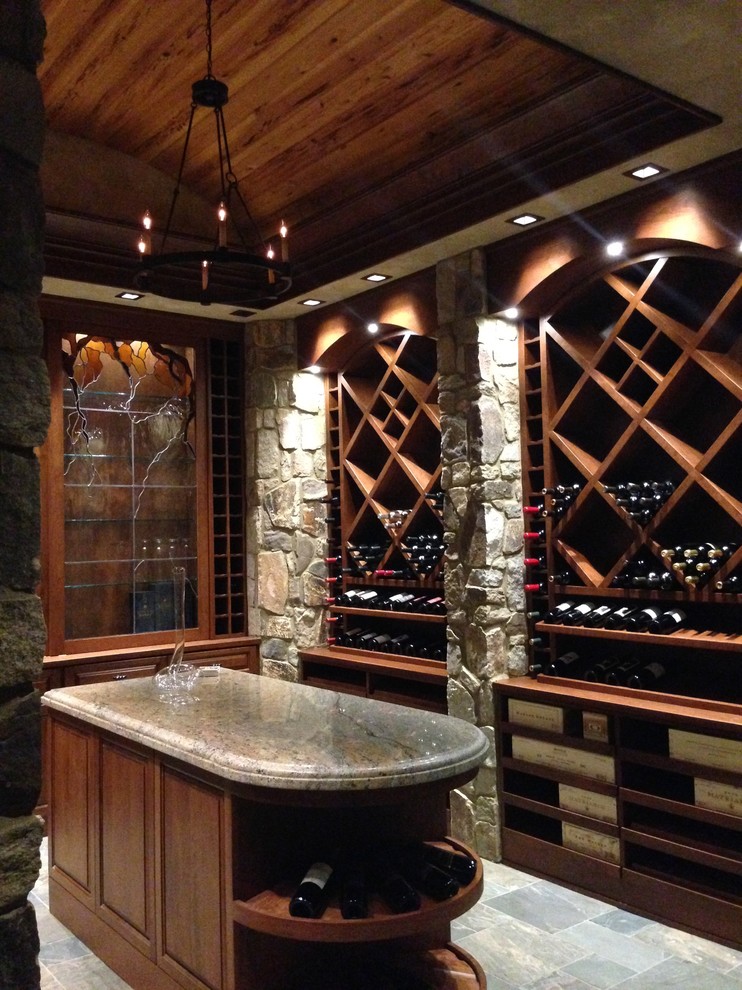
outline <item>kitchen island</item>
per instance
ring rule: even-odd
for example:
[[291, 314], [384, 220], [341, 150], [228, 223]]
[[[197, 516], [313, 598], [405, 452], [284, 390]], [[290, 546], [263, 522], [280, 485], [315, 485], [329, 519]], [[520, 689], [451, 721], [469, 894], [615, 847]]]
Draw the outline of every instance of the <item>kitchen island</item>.
[[423, 895], [418, 909], [395, 914], [371, 886], [368, 917], [343, 919], [331, 880], [327, 907], [318, 919], [290, 916], [289, 899], [311, 862], [352, 855], [358, 862], [423, 841], [470, 852], [446, 833], [448, 792], [472, 778], [487, 754], [488, 740], [479, 729], [458, 719], [240, 672], [221, 670], [220, 676], [199, 678], [194, 704], [175, 708], [159, 702], [150, 678], [53, 690], [43, 697], [49, 713], [48, 754], [51, 785], [50, 910], [136, 990], [298, 990], [338, 988], [404, 990], [484, 988], [485, 982], [478, 964], [450, 942], [450, 920], [469, 909], [481, 895], [482, 873], [479, 862], [473, 879], [444, 901]]

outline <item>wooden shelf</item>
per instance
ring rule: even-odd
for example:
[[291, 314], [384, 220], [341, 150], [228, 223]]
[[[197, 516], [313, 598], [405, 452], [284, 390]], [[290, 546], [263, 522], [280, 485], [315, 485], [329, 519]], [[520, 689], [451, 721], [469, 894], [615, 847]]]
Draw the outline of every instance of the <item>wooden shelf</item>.
[[[289, 913], [289, 902], [296, 884], [280, 882], [245, 901], [236, 900], [233, 905], [233, 918], [237, 923], [259, 932], [307, 942], [366, 942], [418, 935], [435, 929], [436, 924], [449, 921], [470, 909], [481, 896], [483, 884], [482, 863], [477, 859], [477, 870], [474, 879], [450, 899], [443, 901], [435, 901], [421, 894], [421, 909], [412, 912], [392, 913], [376, 895], [369, 898], [369, 914], [368, 918], [348, 920], [342, 917], [336, 898], [332, 898], [321, 917], [314, 919], [293, 918]], [[467, 846], [453, 839], [448, 838], [437, 845], [460, 851], [477, 858]]]
[[729, 634], [683, 629], [667, 634], [655, 634], [647, 632], [634, 632], [552, 624], [538, 621], [535, 625], [536, 631], [559, 635], [583, 637], [598, 640], [613, 640], [648, 644], [667, 647], [679, 647], [717, 651], [738, 652], [742, 651], [742, 634]]
[[447, 620], [446, 615], [440, 614], [412, 613], [382, 609], [365, 609], [346, 606], [339, 606], [333, 605], [328, 607], [330, 612], [348, 615], [373, 618], [381, 617], [387, 619], [439, 624], [446, 624]]

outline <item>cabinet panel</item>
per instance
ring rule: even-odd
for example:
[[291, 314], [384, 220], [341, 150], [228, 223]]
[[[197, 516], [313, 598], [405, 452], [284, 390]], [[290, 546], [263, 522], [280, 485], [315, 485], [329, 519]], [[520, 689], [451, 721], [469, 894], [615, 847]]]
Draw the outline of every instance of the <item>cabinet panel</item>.
[[224, 884], [223, 868], [226, 852], [224, 848], [224, 798], [222, 793], [169, 768], [162, 768], [160, 780], [160, 820], [163, 824], [159, 854], [162, 863], [161, 950], [163, 966], [177, 972], [187, 971], [213, 990], [221, 989], [223, 956], [222, 933], [225, 925]]
[[[499, 763], [498, 786], [502, 808], [504, 861], [609, 898], [666, 922], [683, 926], [702, 935], [742, 948], [742, 789], [739, 785], [739, 757], [742, 735], [738, 718], [726, 711], [715, 712], [709, 703], [694, 712], [691, 705], [625, 690], [620, 695], [597, 685], [571, 689], [569, 680], [516, 678], [495, 687]], [[599, 715], [607, 722], [610, 743], [589, 742], [583, 735]], [[605, 766], [593, 767], [592, 760], [600, 753], [615, 766], [615, 786], [605, 779]], [[507, 720], [513, 715], [532, 718], [535, 710], [540, 725], [547, 713], [549, 730]], [[516, 760], [522, 738], [532, 748]], [[552, 728], [560, 723], [565, 727], [561, 734]]]
[[154, 872], [152, 840], [152, 769], [145, 757], [125, 747], [102, 740], [100, 746], [99, 872], [100, 876], [99, 902], [104, 916], [114, 915], [107, 920], [145, 952], [153, 954], [154, 936]]
[[54, 719], [51, 723], [50, 751], [52, 755], [51, 776], [51, 799], [53, 811], [51, 822], [51, 863], [53, 872], [61, 871], [92, 898], [93, 888], [93, 874], [91, 856], [90, 832], [93, 813], [91, 783], [95, 779], [92, 770], [94, 766], [93, 742], [90, 736]]

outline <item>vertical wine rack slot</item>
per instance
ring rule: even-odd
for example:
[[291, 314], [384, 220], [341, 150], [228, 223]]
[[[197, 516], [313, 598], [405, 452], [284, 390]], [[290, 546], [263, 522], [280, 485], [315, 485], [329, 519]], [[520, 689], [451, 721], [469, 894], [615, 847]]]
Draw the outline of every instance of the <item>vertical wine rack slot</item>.
[[[543, 489], [547, 486], [544, 470], [544, 438], [543, 429], [544, 399], [542, 373], [542, 342], [538, 322], [528, 321], [524, 324], [520, 338], [520, 396], [523, 445], [522, 470], [524, 506], [535, 507], [544, 503]], [[537, 513], [524, 513], [524, 578], [526, 613], [528, 621], [527, 652], [529, 667], [534, 673], [545, 666], [550, 654], [548, 634], [535, 632], [535, 621], [544, 616], [548, 608], [548, 562], [541, 563], [546, 556], [547, 541], [546, 536], [547, 516]], [[528, 534], [538, 534], [542, 529], [544, 537]]]
[[[327, 376], [325, 382], [325, 405], [327, 413], [327, 437], [326, 441], [328, 474], [327, 479], [328, 490], [324, 504], [326, 508], [327, 540], [327, 601], [328, 607], [337, 595], [341, 583], [342, 563], [341, 510], [340, 466], [340, 431], [337, 376]], [[327, 638], [328, 646], [335, 641], [337, 620], [329, 610], [326, 616]]]
[[436, 344], [434, 338], [403, 332], [369, 343], [327, 384], [328, 438], [328, 545], [327, 646], [300, 652], [300, 676], [305, 682], [367, 696], [442, 711], [446, 710], [446, 621], [443, 588], [443, 495], [440, 485], [440, 414], [438, 406]]
[[210, 370], [211, 436], [214, 573], [214, 631], [216, 635], [243, 633], [246, 629], [246, 611], [244, 471], [243, 394], [242, 350], [239, 343], [214, 339], [209, 344]]
[[[528, 627], [533, 670], [556, 662], [561, 654], [578, 652], [584, 663], [569, 666], [579, 680], [608, 652], [624, 663], [645, 661], [649, 642], [663, 673], [650, 686], [663, 693], [742, 704], [737, 668], [742, 641], [739, 619], [739, 579], [742, 572], [742, 488], [739, 469], [742, 434], [742, 362], [741, 358], [742, 274], [729, 260], [710, 256], [690, 258], [667, 256], [624, 265], [572, 293], [547, 319], [523, 325], [521, 340], [524, 506], [544, 506], [545, 547], [537, 549], [527, 540], [525, 557], [546, 568], [546, 592], [542, 573], [527, 572], [528, 612], [542, 615], [567, 602], [640, 611], [625, 626], [578, 621], [576, 626], [540, 619]], [[709, 676], [707, 688], [689, 661], [691, 649], [701, 654]], [[526, 529], [534, 529], [538, 515], [526, 515]], [[660, 614], [648, 626], [644, 609]]]

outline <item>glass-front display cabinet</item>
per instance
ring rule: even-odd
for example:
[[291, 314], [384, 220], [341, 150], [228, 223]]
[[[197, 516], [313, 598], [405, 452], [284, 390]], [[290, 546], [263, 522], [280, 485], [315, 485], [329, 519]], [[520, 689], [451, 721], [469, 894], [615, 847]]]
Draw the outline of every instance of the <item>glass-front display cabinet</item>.
[[43, 528], [42, 596], [46, 607], [50, 655], [172, 641], [178, 610], [176, 568], [186, 569], [184, 620], [188, 638], [203, 640], [246, 632], [243, 522], [242, 343], [168, 326], [169, 334], [127, 313], [128, 326], [111, 329], [85, 320], [71, 328], [69, 320], [47, 322], [47, 352], [52, 398], [51, 428], [42, 454]]

